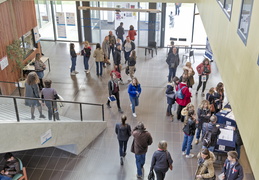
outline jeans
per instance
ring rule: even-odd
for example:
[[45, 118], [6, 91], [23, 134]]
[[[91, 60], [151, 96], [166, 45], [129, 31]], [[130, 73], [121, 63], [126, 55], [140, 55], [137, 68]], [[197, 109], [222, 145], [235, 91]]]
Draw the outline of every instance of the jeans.
[[[121, 109], [120, 105], [119, 92], [112, 94], [113, 95], [117, 98], [116, 99], [118, 109]], [[110, 101], [108, 99], [107, 104], [110, 105]]]
[[88, 61], [89, 61], [89, 57], [85, 56], [84, 57], [84, 66], [85, 70], [89, 70], [89, 66]]
[[124, 156], [126, 152], [127, 148], [127, 144], [128, 140], [124, 141], [118, 140], [119, 142], [119, 149], [120, 157]]
[[55, 102], [53, 102], [53, 109], [52, 106], [52, 102], [50, 101], [45, 101], [45, 103], [48, 109], [48, 119], [51, 120], [52, 120], [53, 110], [54, 108], [54, 113], [56, 121], [57, 120], [59, 120], [59, 114], [57, 108], [57, 103]]
[[124, 51], [125, 59], [125, 61], [128, 61], [131, 51], [128, 52]]
[[210, 146], [208, 147], [202, 146], [203, 149], [208, 149], [209, 151], [214, 152], [215, 146]]
[[[103, 64], [103, 62], [96, 62], [96, 71], [97, 77], [98, 75], [102, 76]], [[100, 70], [99, 71], [99, 69], [100, 69]]]
[[135, 113], [135, 106], [138, 106], [139, 104], [139, 97], [135, 97], [129, 96], [130, 97], [131, 105], [132, 103], [131, 109], [132, 107], [132, 112]]
[[203, 93], [206, 87], [206, 84], [208, 80], [209, 76], [207, 74], [206, 76], [206, 80], [207, 81], [203, 82], [201, 80], [202, 75], [199, 75], [199, 83], [197, 87], [197, 91], [199, 91], [200, 87], [203, 85], [202, 91]]
[[157, 180], [164, 180], [165, 176], [166, 173], [158, 170], [155, 170]]
[[196, 139], [200, 139], [200, 136], [202, 129], [197, 128], [196, 135]]
[[171, 116], [172, 114], [172, 104], [168, 104], [167, 109], [167, 114], [168, 112]]
[[182, 145], [182, 151], [185, 152], [186, 150], [186, 155], [189, 155], [190, 153], [191, 146], [194, 136], [192, 135], [193, 136], [189, 136], [185, 134], [184, 133], [184, 137]]
[[124, 40], [123, 36], [122, 37], [118, 37], [120, 40], [121, 38], [121, 46], [124, 42]]
[[0, 180], [12, 180], [12, 178], [2, 175], [0, 175]]
[[114, 45], [110, 45], [110, 48], [108, 50], [108, 59], [110, 59], [110, 52], [112, 52], [112, 56], [114, 61]]
[[138, 176], [142, 176], [142, 169], [145, 163], [145, 158], [146, 154], [142, 154], [140, 155], [135, 154], [136, 164], [137, 168], [137, 172]]
[[71, 67], [70, 72], [73, 73], [71, 72], [75, 71], [76, 61], [76, 57], [71, 57], [72, 64]]
[[169, 66], [169, 73], [168, 78], [168, 82], [171, 82], [171, 80], [174, 76], [175, 77], [176, 72], [177, 68], [170, 68]]

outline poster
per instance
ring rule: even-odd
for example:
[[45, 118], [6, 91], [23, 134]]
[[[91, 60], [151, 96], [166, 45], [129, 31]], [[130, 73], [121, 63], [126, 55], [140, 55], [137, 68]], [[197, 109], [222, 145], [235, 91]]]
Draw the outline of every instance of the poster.
[[58, 38], [67, 38], [66, 31], [65, 20], [65, 16], [63, 12], [56, 12], [56, 16], [57, 28]]
[[35, 41], [35, 43], [38, 43], [40, 41], [40, 37], [38, 27], [37, 26], [33, 28], [34, 35]]
[[213, 60], [213, 54], [209, 41], [207, 37], [206, 42], [206, 46], [205, 55], [204, 56], [210, 60]]
[[42, 145], [52, 138], [51, 128], [50, 130], [49, 128], [49, 130], [45, 132], [45, 133], [41, 135], [41, 145]]
[[8, 59], [6, 55], [5, 58], [4, 56], [1, 60], [0, 58], [1, 70], [2, 70], [8, 66]]
[[67, 11], [66, 16], [66, 20], [67, 26], [75, 26], [75, 13], [68, 13]]

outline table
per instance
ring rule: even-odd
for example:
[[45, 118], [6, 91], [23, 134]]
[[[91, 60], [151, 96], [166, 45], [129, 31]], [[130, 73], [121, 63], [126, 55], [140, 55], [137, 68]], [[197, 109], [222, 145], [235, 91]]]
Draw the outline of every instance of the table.
[[218, 124], [222, 124], [236, 127], [237, 126], [236, 124], [236, 120], [235, 122], [234, 116], [230, 116], [233, 114], [231, 107], [229, 103], [228, 102], [220, 112], [216, 113], [217, 118], [217, 122]]
[[170, 48], [174, 46], [178, 48], [184, 48], [186, 53], [187, 52], [188, 52], [190, 45], [190, 44], [186, 42], [187, 43], [182, 42], [174, 41], [175, 42], [174, 45], [169, 44], [171, 45], [167, 45], [167, 53], [168, 53]]
[[[36, 58], [32, 59], [32, 61], [26, 65], [23, 69], [23, 71], [27, 71], [32, 72], [30, 71], [35, 71], [35, 66], [33, 65], [32, 64], [33, 61], [34, 63], [35, 59]], [[43, 63], [44, 63], [48, 62], [49, 72], [50, 70], [50, 66], [49, 57], [42, 56], [41, 58], [40, 58]]]

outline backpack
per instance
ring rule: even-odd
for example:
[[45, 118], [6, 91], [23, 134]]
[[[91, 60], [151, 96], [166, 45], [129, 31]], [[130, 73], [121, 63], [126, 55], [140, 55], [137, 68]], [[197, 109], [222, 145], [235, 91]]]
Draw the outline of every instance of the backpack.
[[206, 132], [203, 138], [203, 140], [202, 145], [208, 148], [209, 147], [210, 147], [212, 135], [212, 131], [211, 130], [210, 131], [208, 127], [209, 125], [208, 123], [206, 127]]
[[184, 86], [181, 88], [180, 89], [178, 85], [178, 90], [176, 92], [176, 98], [180, 99], [184, 99], [184, 94], [182, 93], [182, 89], [186, 87], [187, 86]]

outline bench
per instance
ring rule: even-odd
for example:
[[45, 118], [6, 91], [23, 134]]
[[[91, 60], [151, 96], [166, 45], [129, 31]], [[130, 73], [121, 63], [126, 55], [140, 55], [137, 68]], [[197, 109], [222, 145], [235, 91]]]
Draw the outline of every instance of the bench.
[[148, 46], [139, 46], [139, 48], [145, 48], [145, 57], [147, 53], [148, 50], [149, 54], [150, 54], [151, 51], [151, 57], [153, 57], [153, 50], [155, 50], [157, 56], [157, 49], [156, 42], [152, 41], [150, 41], [149, 43], [148, 41]]

